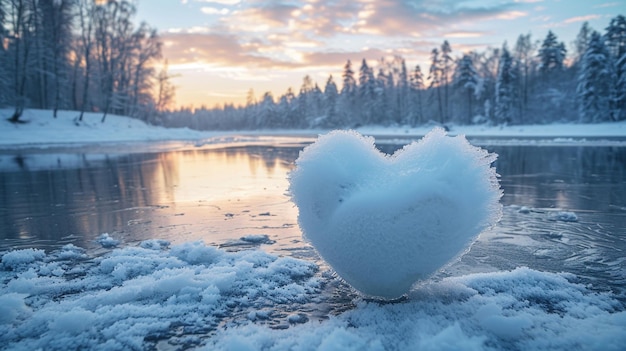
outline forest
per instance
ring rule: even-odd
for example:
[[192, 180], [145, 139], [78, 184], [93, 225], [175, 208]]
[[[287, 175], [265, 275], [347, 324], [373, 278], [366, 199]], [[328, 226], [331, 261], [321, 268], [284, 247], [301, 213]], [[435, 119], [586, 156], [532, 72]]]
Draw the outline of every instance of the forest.
[[109, 113], [135, 117], [152, 124], [208, 130], [275, 128], [341, 128], [371, 125], [474, 124], [509, 125], [560, 122], [591, 123], [626, 120], [626, 19], [622, 14], [612, 18], [604, 29], [596, 30], [584, 22], [574, 42], [566, 46], [552, 30], [544, 38], [536, 39], [529, 34], [522, 34], [513, 42], [479, 52], [456, 53], [448, 40], [431, 50], [428, 67], [408, 66], [404, 58], [399, 56], [382, 57], [375, 62], [346, 60], [340, 77], [330, 76], [320, 85], [307, 75], [298, 90], [290, 88], [279, 97], [267, 91], [258, 98], [251, 89], [243, 106], [230, 103], [210, 108], [172, 108], [175, 93], [157, 30], [146, 23], [135, 25], [133, 20], [137, 10], [132, 0], [0, 0], [0, 107], [12, 109], [8, 120], [20, 124], [24, 108], [48, 109], [54, 117], [59, 109], [80, 111], [75, 123], [80, 124], [84, 111], [101, 112], [103, 123]]
[[447, 41], [432, 49], [429, 59], [430, 67], [407, 67], [406, 61], [399, 56], [381, 58], [374, 66], [365, 59], [356, 64], [349, 60], [345, 63], [341, 77], [329, 76], [322, 88], [307, 75], [298, 91], [289, 88], [283, 95], [276, 97], [266, 91], [259, 99], [249, 90], [245, 107], [226, 104], [220, 107], [195, 109], [183, 108], [168, 113], [160, 122], [168, 126], [180, 127], [185, 126], [204, 130], [225, 129], [290, 128], [324, 128], [357, 127], [363, 125], [401, 125], [414, 126], [428, 123], [445, 124], [489, 124], [493, 125], [538, 124], [557, 122], [592, 123], [626, 120], [626, 18], [622, 15], [615, 16], [601, 33], [596, 31], [586, 22], [582, 25], [569, 53], [564, 42], [560, 41], [554, 31], [549, 31], [545, 38], [535, 41], [530, 34], [521, 34], [511, 46], [505, 42], [500, 48], [489, 48], [482, 52], [454, 53], [452, 45]]
[[76, 123], [82, 122], [83, 112], [102, 112], [103, 123], [108, 113], [136, 117], [151, 122], [158, 111], [164, 110], [172, 102], [174, 89], [170, 82], [161, 52], [162, 43], [156, 29], [143, 22], [138, 27], [132, 22], [137, 10], [135, 4], [128, 0], [110, 1], [102, 0], [0, 0], [0, 86], [0, 107], [14, 109], [8, 120], [15, 123], [23, 122], [21, 118], [24, 108], [49, 109], [54, 118], [59, 109], [80, 111]]

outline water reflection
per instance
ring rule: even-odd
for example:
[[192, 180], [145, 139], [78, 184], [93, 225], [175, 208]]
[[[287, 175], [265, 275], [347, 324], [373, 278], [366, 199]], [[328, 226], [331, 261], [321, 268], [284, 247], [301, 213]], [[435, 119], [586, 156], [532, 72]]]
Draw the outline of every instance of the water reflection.
[[[163, 237], [175, 241], [205, 238], [207, 233], [219, 233], [218, 237], [241, 234], [255, 220], [266, 227], [277, 226], [293, 229], [295, 213], [285, 194], [287, 183], [285, 176], [298, 152], [297, 148], [258, 147], [226, 148], [214, 150], [190, 150], [173, 152], [103, 155], [33, 154], [20, 156], [0, 155], [0, 238], [0, 249], [15, 247], [55, 247], [69, 242], [86, 247], [92, 247], [94, 238], [103, 232], [113, 233], [124, 240], [132, 241], [155, 237]], [[280, 214], [279, 224], [274, 223]]]
[[[263, 244], [264, 249], [276, 253], [310, 258], [320, 263], [312, 250], [302, 239], [297, 223], [297, 210], [289, 200], [287, 175], [302, 146], [270, 146], [264, 145], [181, 150], [168, 152], [95, 154], [48, 153], [0, 156], [0, 250], [16, 247], [54, 248], [70, 242], [83, 247], [96, 248], [95, 237], [105, 232], [127, 244], [151, 238], [167, 239], [175, 243], [196, 240], [218, 245], [229, 244], [245, 235], [266, 235], [271, 245]], [[626, 147], [529, 146], [486, 146], [500, 155], [496, 164], [504, 191], [505, 216], [495, 230], [482, 237], [463, 261], [451, 269], [463, 274], [476, 269], [502, 269], [525, 265], [539, 269], [575, 271], [579, 274], [590, 274], [618, 282], [626, 280], [621, 259], [626, 248]], [[557, 208], [578, 213], [579, 222], [571, 223], [549, 221], [547, 213]], [[533, 208], [531, 214], [521, 214], [510, 204]], [[393, 152], [399, 145], [380, 145], [385, 152]]]

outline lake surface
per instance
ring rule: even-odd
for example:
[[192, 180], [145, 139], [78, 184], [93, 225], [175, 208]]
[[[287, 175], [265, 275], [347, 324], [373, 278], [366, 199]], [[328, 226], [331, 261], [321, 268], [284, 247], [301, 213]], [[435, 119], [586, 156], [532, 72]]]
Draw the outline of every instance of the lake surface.
[[[176, 243], [199, 240], [231, 250], [259, 247], [268, 252], [313, 260], [323, 266], [313, 249], [302, 239], [297, 222], [297, 209], [289, 200], [287, 174], [292, 168], [300, 150], [313, 140], [304, 138], [266, 138], [255, 142], [187, 145], [128, 144], [124, 146], [0, 151], [0, 251], [31, 247], [53, 250], [69, 243], [86, 248], [96, 254], [108, 251], [95, 241], [104, 232], [128, 246], [153, 237]], [[585, 143], [517, 144], [510, 145], [476, 140], [478, 144], [499, 155], [496, 165], [503, 191], [504, 217], [494, 229], [482, 235], [468, 254], [439, 274], [445, 276], [508, 269], [523, 266], [550, 272], [571, 272], [600, 290], [612, 290], [624, 299], [626, 288], [626, 147], [621, 143], [601, 145]], [[392, 152], [403, 145], [387, 139], [378, 145], [384, 152]], [[254, 242], [239, 239], [251, 235], [266, 235], [268, 239]], [[577, 221], [564, 221], [563, 212], [573, 212]]]

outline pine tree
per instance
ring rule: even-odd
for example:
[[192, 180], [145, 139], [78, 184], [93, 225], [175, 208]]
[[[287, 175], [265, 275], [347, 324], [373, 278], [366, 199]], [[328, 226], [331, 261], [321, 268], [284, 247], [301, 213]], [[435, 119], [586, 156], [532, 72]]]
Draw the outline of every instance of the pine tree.
[[265, 92], [263, 96], [259, 105], [259, 112], [254, 127], [257, 128], [270, 127], [274, 127], [280, 125], [280, 122], [277, 118], [276, 109], [276, 105], [273, 98], [272, 94], [269, 92]]
[[599, 33], [593, 32], [590, 37], [589, 43], [581, 61], [581, 66], [578, 81], [577, 93], [579, 102], [579, 121], [585, 123], [592, 123], [608, 121], [611, 119], [611, 97], [612, 83], [615, 78], [609, 52], [602, 39]]
[[334, 82], [332, 75], [330, 75], [326, 83], [324, 90], [324, 98], [326, 109], [326, 113], [325, 126], [330, 127], [340, 126], [341, 122], [338, 118], [337, 108], [338, 94], [337, 86]]
[[619, 15], [612, 19], [609, 25], [606, 29], [606, 33], [604, 39], [612, 60], [615, 64], [615, 77], [613, 91], [612, 104], [613, 118], [616, 120], [622, 120], [626, 119], [626, 17]]
[[514, 114], [515, 92], [514, 90], [516, 77], [512, 58], [505, 43], [502, 49], [500, 58], [496, 83], [495, 109], [494, 114], [497, 124], [504, 124], [511, 123], [514, 119]]
[[615, 58], [619, 58], [626, 54], [626, 17], [622, 15], [619, 15], [612, 19], [611, 20], [609, 25], [606, 29], [606, 32], [604, 38], [608, 49], [611, 55]]
[[360, 114], [364, 120], [365, 124], [371, 123], [374, 116], [374, 111], [373, 111], [376, 95], [375, 91], [376, 87], [376, 82], [374, 77], [372, 68], [369, 67], [365, 59], [363, 59], [359, 72], [358, 99], [357, 105], [362, 109]]
[[530, 87], [530, 79], [536, 64], [532, 53], [535, 49], [535, 47], [532, 43], [530, 34], [520, 35], [516, 42], [514, 53], [514, 57], [515, 61], [518, 65], [519, 80], [521, 96], [520, 99], [520, 114], [524, 120], [526, 119], [524, 115], [529, 103]]
[[451, 54], [452, 50], [449, 42], [445, 40], [441, 48], [441, 82], [444, 90], [443, 93], [443, 114], [446, 120], [450, 119], [449, 104], [449, 96], [450, 76], [452, 72], [452, 66], [453, 60], [450, 54]]
[[473, 101], [479, 79], [475, 68], [474, 67], [473, 62], [470, 55], [465, 54], [458, 63], [457, 66], [454, 77], [454, 85], [466, 93], [468, 107], [467, 111], [468, 113], [466, 123], [471, 124], [473, 112], [472, 107], [472, 101]]
[[444, 116], [442, 96], [441, 92], [442, 78], [442, 73], [441, 62], [438, 49], [434, 48], [431, 52], [431, 64], [430, 66], [428, 80], [430, 80], [429, 90], [431, 91], [431, 99], [433, 94], [436, 94], [439, 118], [440, 123], [444, 125]]
[[626, 54], [624, 54], [616, 61], [616, 71], [615, 86], [613, 90], [614, 94], [613, 101], [614, 110], [613, 108], [613, 118], [616, 120], [626, 120]]
[[594, 32], [592, 28], [590, 27], [588, 22], [584, 22], [574, 42], [574, 48], [575, 52], [573, 54], [573, 66], [578, 67], [586, 51], [590, 41], [591, 35]]
[[562, 70], [566, 54], [565, 46], [563, 42], [559, 43], [555, 34], [551, 31], [549, 31], [539, 50], [540, 66], [540, 70], [544, 73], [550, 73], [550, 72]]
[[401, 56], [396, 56], [395, 61], [398, 62], [400, 67], [397, 82], [397, 89], [398, 111], [398, 122], [404, 123], [409, 122], [410, 117], [409, 114], [409, 80], [408, 73], [405, 60]]
[[412, 117], [410, 123], [412, 127], [422, 122], [423, 116], [423, 111], [422, 94], [424, 87], [423, 74], [419, 65], [417, 65], [411, 75], [410, 80], [411, 104], [410, 104], [412, 113], [411, 114]]
[[356, 81], [354, 77], [354, 72], [352, 69], [351, 61], [349, 59], [345, 64], [342, 76], [343, 80], [343, 84], [340, 97], [341, 103], [341, 110], [344, 115], [343, 119], [348, 124], [352, 123], [353, 117], [353, 113], [356, 103]]

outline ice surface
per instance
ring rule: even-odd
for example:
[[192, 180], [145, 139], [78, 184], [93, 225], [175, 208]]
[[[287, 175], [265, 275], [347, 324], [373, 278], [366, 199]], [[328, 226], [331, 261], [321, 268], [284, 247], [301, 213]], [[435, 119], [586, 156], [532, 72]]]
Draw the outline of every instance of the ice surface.
[[559, 212], [552, 213], [548, 216], [550, 220], [568, 222], [576, 222], [578, 221], [578, 217], [574, 212], [566, 211], [557, 211]]
[[416, 281], [427, 278], [467, 250], [481, 232], [496, 223], [502, 213], [499, 201], [501, 194], [495, 169], [490, 166], [497, 156], [480, 148], [470, 145], [464, 137], [448, 137], [443, 129], [436, 128], [419, 141], [406, 146], [391, 156], [383, 154], [376, 149], [373, 138], [366, 138], [353, 131], [336, 131], [322, 136], [313, 144], [305, 148], [296, 161], [296, 168], [290, 175], [290, 193], [299, 210], [299, 222], [305, 236], [340, 276], [356, 289], [366, 295], [385, 298], [397, 298], [406, 293]]
[[[151, 240], [134, 247], [116, 248], [101, 257], [89, 258], [82, 249], [70, 244], [52, 253], [29, 249], [0, 253], [0, 350], [67, 350], [71, 349], [124, 350], [150, 349], [159, 340], [167, 340], [170, 348], [177, 345], [184, 349], [203, 348], [207, 350], [404, 350], [411, 349], [444, 350], [622, 350], [626, 342], [626, 313], [623, 306], [610, 294], [597, 293], [578, 283], [574, 275], [548, 273], [522, 268], [507, 272], [475, 274], [425, 282], [417, 287], [404, 302], [383, 304], [356, 299], [356, 308], [327, 319], [310, 319], [302, 312], [322, 306], [329, 297], [322, 287], [334, 279], [325, 274], [317, 274], [318, 267], [308, 261], [271, 255], [256, 249], [232, 253], [196, 242], [169, 247], [167, 241]], [[275, 312], [285, 314], [286, 329], [272, 329], [268, 322]]]

